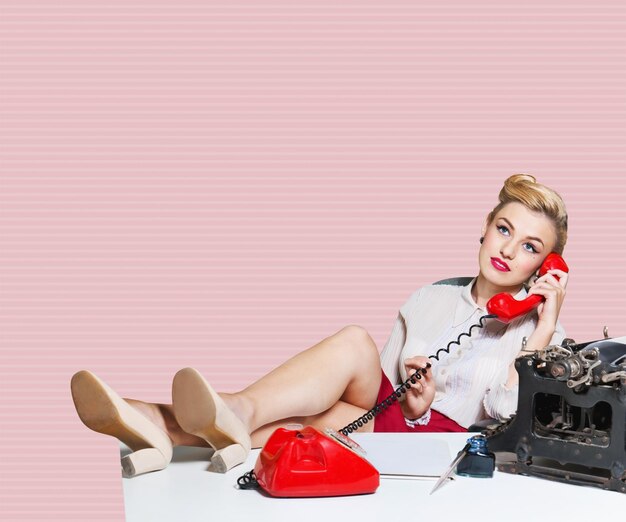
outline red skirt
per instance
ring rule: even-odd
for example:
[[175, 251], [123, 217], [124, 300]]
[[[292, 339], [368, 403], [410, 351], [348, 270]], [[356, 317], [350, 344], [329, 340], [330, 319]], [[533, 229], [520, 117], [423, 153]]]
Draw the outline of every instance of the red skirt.
[[[374, 420], [374, 432], [465, 432], [468, 430], [451, 419], [435, 410], [431, 409], [431, 417], [428, 425], [418, 425], [413, 428], [407, 425], [399, 403], [400, 402], [396, 401], [376, 416]], [[382, 371], [382, 378], [377, 399], [377, 404], [387, 398], [394, 390], [387, 376]]]

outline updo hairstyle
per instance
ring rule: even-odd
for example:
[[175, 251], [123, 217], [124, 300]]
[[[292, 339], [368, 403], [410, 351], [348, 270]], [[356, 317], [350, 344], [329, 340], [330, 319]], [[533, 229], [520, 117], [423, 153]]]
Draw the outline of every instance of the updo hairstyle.
[[497, 213], [507, 204], [513, 202], [520, 203], [530, 210], [544, 215], [552, 221], [555, 227], [556, 237], [556, 243], [553, 251], [562, 255], [567, 240], [568, 218], [564, 202], [560, 195], [550, 188], [537, 182], [533, 176], [526, 174], [514, 174], [504, 181], [504, 185], [499, 194], [499, 204], [489, 213], [487, 221], [490, 225]]

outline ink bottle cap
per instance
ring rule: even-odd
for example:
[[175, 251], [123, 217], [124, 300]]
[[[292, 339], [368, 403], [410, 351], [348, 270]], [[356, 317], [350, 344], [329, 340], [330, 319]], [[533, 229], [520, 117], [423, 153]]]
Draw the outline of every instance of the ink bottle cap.
[[492, 478], [495, 467], [495, 454], [488, 452], [487, 440], [483, 433], [472, 437], [467, 441], [470, 445], [466, 454], [458, 464], [456, 471], [457, 475], [480, 478]]

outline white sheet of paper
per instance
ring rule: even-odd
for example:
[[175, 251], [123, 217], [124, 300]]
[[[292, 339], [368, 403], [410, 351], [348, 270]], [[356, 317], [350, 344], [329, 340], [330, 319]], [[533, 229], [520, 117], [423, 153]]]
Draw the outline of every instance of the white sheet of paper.
[[356, 433], [349, 436], [366, 451], [366, 459], [374, 465], [381, 475], [403, 476], [407, 478], [416, 477], [439, 477], [448, 467], [453, 459], [447, 442], [411, 433]]

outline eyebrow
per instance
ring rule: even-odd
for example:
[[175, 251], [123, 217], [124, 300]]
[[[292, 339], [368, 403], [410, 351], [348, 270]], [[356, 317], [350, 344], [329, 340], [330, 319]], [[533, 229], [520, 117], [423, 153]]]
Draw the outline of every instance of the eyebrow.
[[[532, 236], [527, 236], [526, 240], [527, 239], [534, 240], [544, 245], [543, 241], [540, 238]], [[500, 219], [504, 220], [512, 230], [515, 230], [515, 228], [511, 222], [506, 218], [504, 217], [500, 217]]]

